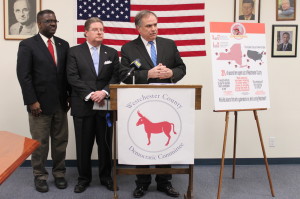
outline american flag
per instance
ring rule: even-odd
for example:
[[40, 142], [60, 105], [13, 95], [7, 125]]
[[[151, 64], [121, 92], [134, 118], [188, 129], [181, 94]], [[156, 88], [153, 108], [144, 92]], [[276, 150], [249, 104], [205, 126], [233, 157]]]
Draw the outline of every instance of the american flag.
[[85, 20], [91, 17], [99, 17], [104, 23], [104, 39], [103, 44], [113, 47], [119, 52], [120, 52], [122, 45], [138, 37], [138, 33], [135, 28], [134, 19], [135, 15], [141, 10], [152, 10], [158, 17], [158, 35], [167, 38], [174, 40], [182, 57], [204, 56], [206, 55], [205, 46], [205, 40], [204, 35], [205, 31], [204, 22], [204, 0], [76, 0], [77, 2], [76, 6], [77, 16], [75, 38], [78, 44], [85, 42], [84, 34], [84, 24]]

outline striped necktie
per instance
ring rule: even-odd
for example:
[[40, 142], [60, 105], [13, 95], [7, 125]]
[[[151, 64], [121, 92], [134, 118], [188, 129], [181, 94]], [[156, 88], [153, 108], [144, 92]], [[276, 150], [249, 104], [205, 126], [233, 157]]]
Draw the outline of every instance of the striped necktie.
[[151, 45], [151, 50], [150, 48], [151, 55], [151, 59], [155, 68], [156, 64], [157, 66], [157, 58], [156, 49], [153, 41], [151, 41], [147, 42]]

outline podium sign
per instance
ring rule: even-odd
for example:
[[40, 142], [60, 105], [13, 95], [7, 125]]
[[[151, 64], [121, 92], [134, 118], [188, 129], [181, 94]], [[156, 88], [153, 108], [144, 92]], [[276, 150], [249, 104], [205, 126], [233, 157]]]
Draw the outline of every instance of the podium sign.
[[118, 126], [117, 130], [118, 134], [118, 159], [120, 164], [135, 165], [175, 164], [194, 164], [194, 148], [195, 96], [195, 88], [119, 88], [117, 92], [118, 98], [123, 100], [118, 100]]

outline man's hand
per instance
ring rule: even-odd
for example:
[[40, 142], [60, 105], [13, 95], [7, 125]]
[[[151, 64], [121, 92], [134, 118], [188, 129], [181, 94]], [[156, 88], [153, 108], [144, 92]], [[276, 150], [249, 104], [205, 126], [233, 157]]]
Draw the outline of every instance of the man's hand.
[[170, 69], [166, 67], [162, 68], [159, 74], [159, 77], [157, 78], [162, 79], [167, 79], [172, 77], [173, 75], [173, 71]]
[[36, 117], [39, 117], [42, 112], [42, 111], [40, 107], [40, 103], [38, 102], [36, 102], [30, 105], [29, 106], [30, 110], [32, 115]]
[[101, 101], [106, 97], [106, 93], [103, 91], [95, 91], [91, 96], [90, 100], [91, 98], [91, 100], [100, 104]]
[[148, 71], [148, 78], [152, 78], [167, 79], [172, 77], [173, 75], [173, 71], [160, 63], [160, 64], [153, 68]]
[[69, 96], [67, 99], [67, 107], [66, 111], [68, 112], [70, 110], [71, 104], [71, 98]]

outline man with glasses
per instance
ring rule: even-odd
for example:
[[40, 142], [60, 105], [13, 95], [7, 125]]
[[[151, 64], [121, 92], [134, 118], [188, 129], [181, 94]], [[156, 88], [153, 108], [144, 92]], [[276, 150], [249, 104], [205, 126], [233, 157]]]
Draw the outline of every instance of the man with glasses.
[[33, 169], [34, 181], [36, 190], [40, 192], [48, 192], [48, 185], [46, 181], [48, 177], [48, 173], [45, 167], [49, 149], [49, 137], [51, 141], [51, 155], [53, 163], [52, 173], [54, 177], [56, 188], [63, 189], [67, 187], [67, 182], [65, 179], [65, 158], [68, 139], [68, 134], [67, 111], [69, 110], [68, 99], [68, 86], [66, 76], [66, 66], [67, 52], [69, 48], [69, 43], [59, 37], [54, 36], [57, 28], [57, 20], [54, 12], [50, 10], [42, 10], [37, 15], [37, 21], [39, 30], [38, 34], [30, 38], [24, 40], [20, 42], [19, 46], [17, 62], [17, 75], [22, 91], [24, 102], [27, 107], [29, 118], [30, 131], [32, 138], [40, 142], [40, 147], [32, 154], [31, 161]]
[[98, 146], [98, 162], [100, 183], [113, 192], [113, 183], [111, 175], [112, 167], [111, 151], [112, 137], [112, 129], [110, 121], [112, 121], [112, 112], [105, 110], [93, 110], [93, 105], [102, 106], [109, 94], [109, 84], [114, 84], [119, 83], [118, 75], [119, 65], [119, 60], [117, 50], [102, 44], [104, 37], [104, 30], [103, 23], [98, 17], [93, 17], [86, 20], [84, 25], [86, 42], [80, 45], [70, 48], [68, 55], [67, 68], [67, 78], [72, 88], [71, 103], [71, 114], [73, 117], [75, 131], [78, 175], [78, 181], [74, 189], [74, 193], [80, 193], [86, 190], [92, 179], [91, 157], [93, 146], [95, 139]]
[[17, 21], [17, 22], [10, 26], [10, 34], [13, 35], [32, 35], [36, 34], [36, 25], [35, 21], [30, 19], [31, 6], [30, 5], [28, 1], [29, 0], [16, 0], [13, 5], [13, 9], [15, 17]]

